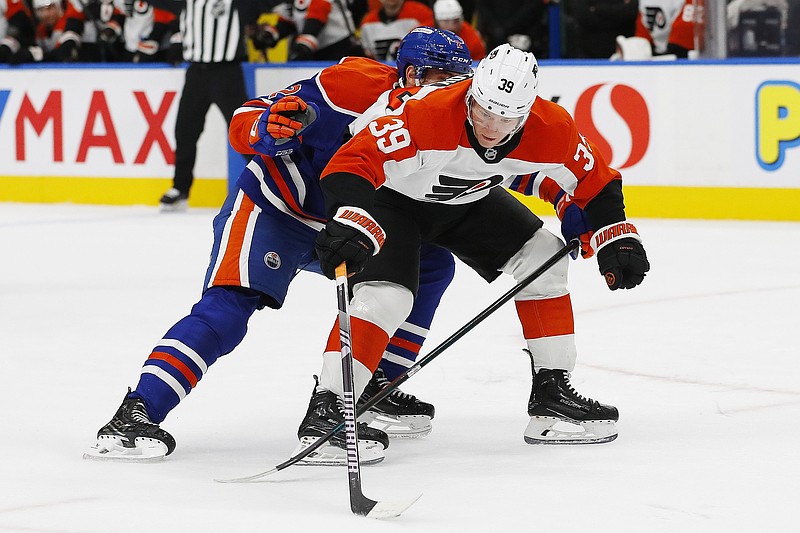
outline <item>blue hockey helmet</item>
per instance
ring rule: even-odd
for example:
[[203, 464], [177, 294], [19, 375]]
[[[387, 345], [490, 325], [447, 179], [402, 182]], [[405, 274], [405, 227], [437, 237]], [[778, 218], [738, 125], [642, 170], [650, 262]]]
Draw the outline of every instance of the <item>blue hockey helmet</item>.
[[452, 32], [425, 26], [421, 26], [408, 33], [402, 40], [398, 48], [396, 63], [400, 79], [404, 80], [407, 67], [411, 64], [415, 69], [416, 78], [422, 77], [427, 69], [436, 69], [461, 74], [468, 74], [472, 72], [472, 58], [464, 41]]

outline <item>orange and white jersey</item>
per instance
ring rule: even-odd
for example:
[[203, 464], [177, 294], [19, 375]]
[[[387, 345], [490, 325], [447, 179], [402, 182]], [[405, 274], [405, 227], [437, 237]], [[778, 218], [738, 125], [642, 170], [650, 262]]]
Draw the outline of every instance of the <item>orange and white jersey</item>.
[[125, 18], [124, 12], [116, 6], [114, 0], [102, 0], [90, 3], [79, 0], [67, 0], [64, 16], [66, 20], [64, 30], [61, 41], [70, 40], [75, 40], [79, 42], [94, 43], [99, 40], [99, 31], [105, 27], [114, 29], [117, 34], [121, 34]]
[[[34, 20], [34, 16], [24, 0], [0, 0], [0, 44], [7, 46], [14, 54], [23, 46], [30, 46], [34, 44], [34, 32], [32, 31], [35, 25]], [[8, 28], [15, 28], [9, 35]]]
[[322, 29], [317, 36], [320, 50], [332, 45], [338, 43], [354, 34], [355, 26], [350, 10], [346, 8], [343, 1], [331, 0], [293, 0], [278, 5], [272, 10], [282, 17], [293, 21], [299, 33], [305, 29], [305, 23], [307, 19], [314, 19], [320, 21]]
[[154, 30], [160, 25], [168, 26], [177, 17], [172, 13], [162, 9], [156, 8], [146, 0], [115, 0], [115, 5], [120, 9], [127, 9], [123, 30], [123, 36], [126, 50], [135, 54], [140, 48], [140, 43], [150, 40], [160, 40], [160, 36], [154, 36]]
[[640, 0], [639, 5], [640, 14], [637, 19], [636, 36], [648, 39], [653, 45], [655, 54], [663, 54], [667, 53], [668, 44], [673, 44], [688, 50], [694, 49], [694, 9], [693, 0]]
[[418, 201], [463, 204], [482, 199], [491, 188], [500, 185], [511, 186], [522, 176], [528, 176], [540, 185], [550, 183], [553, 191], [533, 190], [534, 194], [549, 199], [556, 186], [569, 194], [581, 209], [612, 180], [621, 178], [619, 173], [609, 167], [594, 144], [579, 133], [571, 116], [560, 105], [537, 98], [524, 127], [507, 142], [494, 148], [487, 149], [480, 146], [467, 123], [465, 100], [471, 81], [465, 80], [450, 85], [446, 83], [427, 86], [408, 98], [398, 111], [371, 121], [333, 157], [323, 173], [322, 178], [339, 173], [355, 174], [367, 180], [375, 187], [385, 186]]
[[394, 61], [400, 42], [406, 34], [418, 26], [434, 26], [433, 11], [426, 5], [413, 0], [406, 0], [396, 17], [390, 19], [386, 17], [382, 9], [372, 10], [365, 15], [360, 25], [360, 35], [362, 47], [368, 56], [381, 61]]

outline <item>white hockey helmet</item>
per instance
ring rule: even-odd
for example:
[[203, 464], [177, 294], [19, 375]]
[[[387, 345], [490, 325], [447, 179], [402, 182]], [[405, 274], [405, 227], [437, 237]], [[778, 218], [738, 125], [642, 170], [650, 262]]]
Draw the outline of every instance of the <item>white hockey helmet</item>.
[[458, 0], [436, 0], [433, 5], [434, 17], [437, 21], [446, 21], [458, 19], [463, 19], [463, 10]]
[[514, 48], [508, 44], [502, 44], [491, 51], [486, 58], [482, 59], [476, 69], [468, 94], [467, 100], [473, 100], [483, 108], [497, 115], [508, 118], [522, 118], [520, 126], [527, 118], [537, 96], [538, 88], [538, 64], [533, 54]]

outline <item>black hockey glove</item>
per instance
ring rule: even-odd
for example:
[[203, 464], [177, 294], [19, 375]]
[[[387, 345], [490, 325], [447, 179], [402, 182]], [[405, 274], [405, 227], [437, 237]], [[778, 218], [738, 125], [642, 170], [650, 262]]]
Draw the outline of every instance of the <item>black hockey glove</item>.
[[330, 279], [335, 279], [335, 269], [344, 261], [347, 265], [348, 274], [355, 274], [362, 271], [367, 261], [379, 252], [386, 238], [383, 230], [365, 210], [355, 207], [340, 207], [333, 218], [326, 225], [316, 239], [316, 251], [323, 274]]
[[609, 290], [624, 289], [631, 289], [642, 283], [646, 274], [651, 268], [636, 228], [631, 223], [623, 221], [600, 229], [592, 235], [592, 244], [596, 252], [600, 272], [604, 276]]
[[313, 35], [307, 34], [301, 34], [296, 37], [290, 48], [288, 55], [288, 61], [308, 61], [313, 59], [313, 56], [318, 47], [318, 41]]
[[53, 61], [58, 62], [68, 63], [77, 61], [79, 52], [78, 49], [78, 44], [73, 40], [66, 40], [51, 52]]
[[265, 53], [267, 49], [275, 47], [280, 38], [280, 36], [276, 28], [269, 25], [258, 25], [254, 30], [251, 39], [255, 48]]
[[37, 46], [32, 46], [30, 47], [23, 47], [9, 59], [9, 64], [14, 65], [27, 64], [41, 62], [43, 59], [44, 54], [41, 48]]
[[0, 44], [0, 64], [4, 64], [9, 62], [9, 61], [13, 55], [13, 53], [10, 46], [4, 44]]

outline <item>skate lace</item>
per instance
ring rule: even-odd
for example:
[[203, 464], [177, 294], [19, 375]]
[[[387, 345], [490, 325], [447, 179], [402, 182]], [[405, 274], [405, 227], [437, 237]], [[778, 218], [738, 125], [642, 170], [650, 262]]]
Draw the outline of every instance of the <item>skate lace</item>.
[[149, 418], [143, 406], [137, 403], [130, 411], [130, 417], [133, 421], [144, 424], [151, 425], [153, 424]]
[[593, 405], [599, 404], [599, 402], [593, 399], [584, 396], [577, 392], [571, 384], [569, 380], [570, 376], [569, 372], [564, 372], [564, 382], [569, 392], [580, 400], [588, 404]]
[[[380, 368], [374, 373], [374, 377], [376, 384], [378, 384], [381, 389], [383, 389], [391, 383]], [[389, 396], [393, 396], [397, 398], [406, 399], [412, 398], [412, 395], [406, 393], [402, 391], [398, 388], [394, 388], [389, 394]]]

